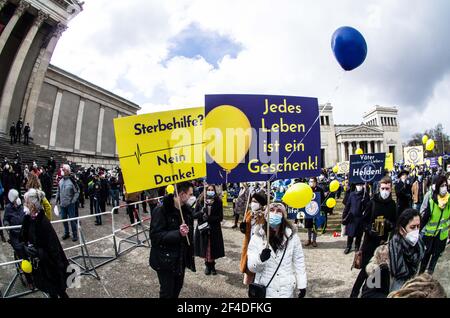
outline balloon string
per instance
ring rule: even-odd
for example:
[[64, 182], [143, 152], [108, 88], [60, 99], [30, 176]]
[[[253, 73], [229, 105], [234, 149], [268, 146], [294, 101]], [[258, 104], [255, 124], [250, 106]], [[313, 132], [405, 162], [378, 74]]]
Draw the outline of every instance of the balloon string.
[[[322, 109], [321, 111], [319, 105], [319, 113], [318, 115], [315, 119], [313, 123], [306, 133], [302, 138], [299, 144], [301, 144], [308, 135], [319, 119], [323, 113], [327, 105], [326, 103]], [[338, 82], [331, 95], [332, 97], [330, 98], [334, 99], [334, 97], [339, 88], [344, 77], [345, 71], [342, 71], [338, 79]], [[269, 178], [269, 182], [274, 180], [275, 177], [276, 179], [277, 173], [278, 172], [276, 172]], [[296, 151], [291, 151], [291, 152], [285, 161], [289, 161], [289, 160], [294, 153]]]

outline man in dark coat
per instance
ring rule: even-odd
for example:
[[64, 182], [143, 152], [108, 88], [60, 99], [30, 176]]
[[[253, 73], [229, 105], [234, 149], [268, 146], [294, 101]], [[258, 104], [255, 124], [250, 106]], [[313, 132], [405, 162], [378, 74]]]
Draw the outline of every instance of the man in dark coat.
[[43, 173], [40, 174], [39, 177], [41, 183], [42, 189], [43, 190], [48, 201], [50, 202], [52, 195], [53, 182], [52, 177], [49, 172], [48, 167], [44, 167], [44, 169]]
[[16, 138], [19, 143], [21, 142], [21, 136], [23, 125], [22, 117], [20, 117], [20, 118], [16, 124]]
[[27, 145], [29, 144], [29, 135], [31, 131], [31, 129], [29, 125], [29, 124], [28, 122], [24, 128], [24, 144]]
[[56, 169], [56, 162], [53, 157], [54, 156], [51, 156], [47, 163], [47, 165], [50, 175], [53, 177], [54, 174]]
[[411, 208], [412, 202], [412, 187], [411, 183], [408, 178], [409, 172], [403, 169], [398, 176], [400, 180], [398, 182], [395, 186], [395, 188], [397, 199], [397, 212], [399, 216], [405, 209]]
[[361, 288], [367, 278], [366, 268], [374, 254], [377, 247], [387, 242], [391, 234], [395, 227], [397, 219], [396, 204], [391, 195], [392, 189], [392, 180], [388, 177], [384, 177], [379, 183], [379, 190], [368, 203], [363, 216], [363, 220], [364, 238], [361, 250], [362, 252], [362, 257], [361, 270], [354, 284], [350, 298], [354, 298], [358, 297]]
[[10, 132], [9, 130], [10, 137], [10, 141], [11, 145], [16, 142], [16, 127], [14, 122], [13, 122], [10, 127]]
[[101, 185], [100, 192], [100, 202], [99, 200], [100, 208], [101, 212], [106, 212], [106, 203], [108, 196], [109, 191], [109, 187], [107, 179], [105, 177], [105, 173], [103, 172], [101, 172], [99, 176], [100, 176], [100, 187]]
[[[217, 274], [215, 267], [215, 260], [225, 256], [223, 237], [221, 227], [221, 223], [223, 219], [223, 204], [221, 199], [217, 195], [215, 187], [210, 184], [207, 188], [208, 192], [214, 192], [207, 194], [206, 204], [203, 204], [203, 196], [198, 203], [196, 210], [194, 214], [194, 218], [198, 219], [198, 225], [196, 228], [194, 237], [195, 241], [195, 255], [204, 259], [205, 261], [205, 274], [208, 275], [212, 274], [215, 275]], [[199, 230], [207, 223], [208, 230]]]
[[[166, 196], [163, 201], [163, 205], [155, 209], [152, 214], [152, 220], [150, 228], [151, 248], [149, 262], [151, 267], [157, 272], [160, 285], [160, 298], [178, 298], [184, 283], [185, 268], [188, 268], [195, 272], [195, 267], [192, 235], [193, 231], [193, 220], [192, 211], [186, 204], [193, 193], [193, 185], [187, 182], [184, 182], [177, 185], [178, 191], [178, 196], [170, 195]], [[184, 224], [182, 220], [180, 213], [183, 214]]]
[[364, 186], [364, 183], [357, 183], [355, 191], [350, 193], [343, 212], [342, 220], [342, 224], [346, 225], [345, 233], [348, 237], [347, 242], [347, 247], [344, 252], [346, 254], [350, 253], [353, 243], [356, 237], [355, 246], [356, 250], [359, 250], [361, 243], [363, 232], [363, 226], [362, 222], [363, 218], [363, 213], [369, 200], [369, 196]]

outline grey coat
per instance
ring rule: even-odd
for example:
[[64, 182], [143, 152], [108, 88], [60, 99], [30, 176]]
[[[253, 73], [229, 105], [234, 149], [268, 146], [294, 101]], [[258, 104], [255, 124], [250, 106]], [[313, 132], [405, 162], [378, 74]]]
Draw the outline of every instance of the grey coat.
[[57, 197], [57, 202], [60, 202], [60, 206], [62, 207], [66, 207], [73, 203], [75, 203], [78, 199], [79, 195], [79, 191], [75, 185], [73, 183], [70, 178], [65, 176], [59, 181], [58, 188]]

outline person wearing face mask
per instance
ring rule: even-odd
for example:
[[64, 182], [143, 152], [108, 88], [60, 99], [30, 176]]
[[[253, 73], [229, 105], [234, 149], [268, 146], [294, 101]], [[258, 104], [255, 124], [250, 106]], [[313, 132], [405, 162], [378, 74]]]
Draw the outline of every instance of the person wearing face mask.
[[417, 180], [413, 183], [412, 188], [412, 192], [413, 208], [417, 210], [419, 210], [423, 202], [425, 194], [426, 194], [426, 189], [425, 184], [423, 178], [423, 172], [419, 171], [417, 178]]
[[234, 208], [234, 222], [235, 222], [232, 228], [237, 228], [240, 216], [245, 214], [250, 193], [250, 189], [247, 183], [246, 184], [245, 182], [240, 184], [240, 189]]
[[248, 249], [248, 245], [252, 237], [256, 231], [260, 229], [259, 225], [266, 223], [265, 213], [268, 200], [266, 194], [262, 191], [253, 194], [251, 198], [250, 209], [245, 213], [244, 217], [244, 221], [240, 224], [240, 228], [241, 232], [245, 235], [243, 242], [240, 264], [240, 272], [244, 274], [244, 278], [243, 283], [247, 285], [253, 282], [254, 278], [254, 273], [248, 270], [247, 263], [248, 259], [247, 255]]
[[[308, 233], [308, 240], [305, 244], [305, 247], [312, 245], [313, 247], [317, 247], [317, 233], [313, 230], [314, 224], [314, 218], [310, 216], [307, 214], [305, 214], [305, 229], [307, 229]], [[320, 195], [321, 200], [321, 204], [322, 206], [325, 200], [325, 194], [323, 189], [319, 186], [318, 185], [317, 178], [315, 177], [311, 177], [313, 178], [310, 178], [308, 183], [314, 193], [319, 193]]]
[[376, 249], [373, 257], [365, 269], [367, 273], [368, 277], [362, 291], [362, 298], [385, 298], [392, 292], [399, 290], [407, 281], [413, 278], [417, 275], [420, 264], [424, 256], [425, 251], [425, 247], [420, 237], [419, 229], [420, 227], [420, 216], [418, 211], [413, 209], [406, 209], [398, 218], [397, 225], [391, 240], [386, 244], [380, 246]]
[[396, 204], [391, 195], [392, 187], [392, 180], [388, 177], [383, 177], [379, 184], [379, 190], [368, 203], [363, 215], [363, 221], [364, 237], [361, 249], [362, 255], [361, 270], [354, 284], [350, 298], [357, 298], [364, 283], [367, 277], [365, 269], [373, 255], [377, 247], [387, 242], [390, 235], [395, 227], [397, 219]]
[[420, 271], [421, 273], [426, 270], [431, 275], [432, 275], [440, 256], [445, 249], [446, 243], [448, 238], [450, 222], [450, 204], [449, 199], [450, 195], [448, 192], [447, 181], [444, 176], [439, 176], [437, 179], [435, 189], [430, 200], [427, 208], [424, 213], [422, 220], [422, 224], [423, 240], [426, 246], [426, 253], [421, 265]]
[[151, 248], [149, 262], [151, 268], [157, 272], [158, 278], [160, 285], [160, 298], [178, 298], [184, 283], [185, 269], [188, 268], [194, 272], [196, 271], [194, 259], [193, 236], [193, 216], [192, 209], [186, 204], [193, 195], [193, 185], [189, 182], [183, 182], [176, 185], [178, 191], [173, 194], [169, 194], [164, 197], [162, 205], [155, 208], [152, 214], [150, 229]]
[[[266, 286], [266, 298], [302, 298], [306, 296], [307, 280], [304, 256], [300, 239], [293, 225], [287, 219], [286, 207], [281, 203], [271, 203], [269, 206], [269, 224], [258, 225], [259, 229], [251, 239], [248, 250], [248, 268], [251, 272], [256, 273], [254, 283]], [[269, 238], [267, 241], [267, 227], [269, 225]]]
[[198, 201], [194, 216], [198, 221], [194, 236], [194, 245], [195, 255], [204, 259], [205, 261], [205, 275], [217, 275], [214, 261], [225, 256], [223, 237], [221, 227], [221, 223], [223, 219], [223, 206], [221, 201], [216, 192], [216, 188], [213, 184], [206, 187], [206, 201], [203, 193]]
[[408, 178], [409, 172], [405, 170], [402, 170], [399, 175], [399, 180], [397, 184], [395, 185], [395, 189], [397, 200], [397, 204], [398, 214], [401, 214], [405, 209], [410, 208], [411, 208], [412, 198], [411, 184]]
[[351, 192], [346, 203], [345, 207], [343, 211], [342, 220], [342, 224], [345, 225], [345, 234], [348, 236], [347, 241], [347, 246], [344, 252], [345, 254], [349, 254], [352, 248], [353, 242], [355, 239], [355, 250], [357, 251], [360, 249], [363, 232], [363, 214], [369, 201], [369, 196], [365, 189], [364, 183], [357, 183], [354, 192]]
[[28, 257], [33, 266], [32, 275], [35, 286], [40, 290], [49, 294], [51, 298], [68, 298], [66, 291], [68, 278], [71, 273], [68, 269], [69, 263], [54, 229], [49, 220], [45, 217], [41, 202], [45, 196], [44, 192], [34, 189], [30, 189], [24, 194], [25, 215], [23, 221], [21, 232], [21, 240], [24, 244], [25, 251]]
[[[10, 202], [6, 206], [5, 212], [3, 220], [4, 226], [17, 226], [22, 225], [23, 220], [25, 215], [24, 210], [21, 199], [19, 198], [19, 194], [16, 189], [11, 189], [8, 194], [8, 198]], [[10, 229], [9, 232], [9, 242], [15, 251], [18, 258], [22, 259], [26, 257], [23, 244], [20, 240], [20, 235], [21, 229]]]

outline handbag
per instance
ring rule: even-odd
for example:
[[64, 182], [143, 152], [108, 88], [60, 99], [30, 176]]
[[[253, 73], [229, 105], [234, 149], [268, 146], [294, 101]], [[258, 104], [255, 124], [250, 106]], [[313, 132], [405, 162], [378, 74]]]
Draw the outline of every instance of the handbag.
[[200, 233], [203, 233], [209, 230], [210, 228], [209, 224], [210, 223], [206, 222], [202, 224], [197, 227]]
[[266, 291], [275, 276], [277, 272], [280, 267], [285, 255], [287, 248], [287, 244], [286, 242], [286, 246], [279, 264], [272, 277], [268, 283], [267, 285], [258, 284], [256, 283], [252, 283], [249, 285], [249, 289], [248, 294], [249, 298], [266, 298]]
[[353, 263], [351, 269], [355, 268], [356, 269], [361, 269], [362, 267], [362, 250], [359, 250], [355, 252]]

